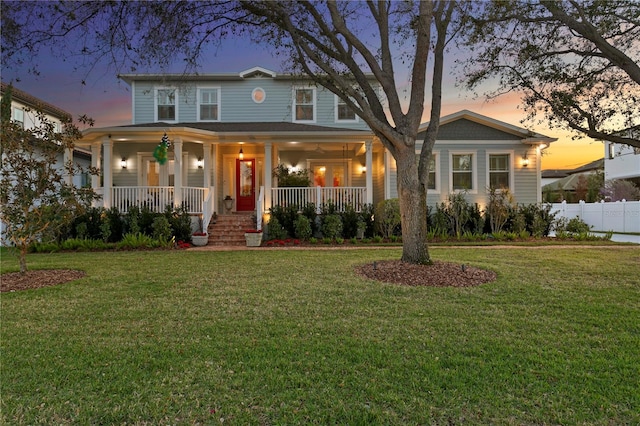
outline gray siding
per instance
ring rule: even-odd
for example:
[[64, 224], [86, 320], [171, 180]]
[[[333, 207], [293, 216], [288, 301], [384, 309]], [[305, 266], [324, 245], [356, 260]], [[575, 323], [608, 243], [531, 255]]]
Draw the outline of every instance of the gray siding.
[[[445, 124], [439, 127], [437, 139], [441, 141], [448, 140], [487, 140], [491, 141], [506, 140], [511, 140], [518, 141], [521, 139], [519, 136], [507, 133], [467, 119], [461, 119]], [[425, 132], [419, 132], [417, 140], [421, 141], [424, 140]]]
[[[292, 122], [293, 87], [298, 85], [291, 81], [266, 78], [248, 78], [244, 80], [224, 81], [208, 81], [186, 82], [173, 86], [159, 82], [137, 81], [134, 86], [134, 124], [152, 123], [155, 118], [155, 109], [154, 95], [156, 87], [175, 87], [178, 91], [177, 122], [197, 122], [197, 109], [198, 105], [197, 92], [197, 87], [220, 87], [219, 105], [220, 111], [220, 121], [227, 122]], [[367, 130], [368, 126], [361, 120], [355, 123], [349, 122], [335, 122], [335, 94], [317, 87], [316, 94], [316, 125], [363, 130]], [[265, 91], [265, 100], [261, 103], [255, 103], [252, 99], [252, 91], [259, 87]]]

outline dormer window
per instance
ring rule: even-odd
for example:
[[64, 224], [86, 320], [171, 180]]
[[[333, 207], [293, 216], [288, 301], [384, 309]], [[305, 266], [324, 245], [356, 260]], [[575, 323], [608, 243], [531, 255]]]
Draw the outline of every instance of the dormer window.
[[206, 88], [202, 87], [198, 89], [198, 121], [220, 121], [220, 88]]
[[315, 88], [295, 88], [294, 91], [294, 106], [293, 104], [294, 118], [294, 122], [315, 122]]
[[18, 124], [20, 127], [24, 129], [24, 110], [21, 108], [13, 108], [13, 115], [12, 119], [14, 123]]
[[177, 99], [177, 93], [175, 89], [161, 88], [163, 89], [156, 89], [156, 121], [176, 121], [177, 117], [176, 111]]

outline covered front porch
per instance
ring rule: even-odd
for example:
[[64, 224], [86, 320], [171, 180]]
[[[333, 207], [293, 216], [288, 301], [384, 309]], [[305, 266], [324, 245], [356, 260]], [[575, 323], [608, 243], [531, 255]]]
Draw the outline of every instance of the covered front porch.
[[[100, 170], [100, 174], [92, 177], [92, 186], [102, 197], [98, 205], [125, 213], [133, 206], [149, 209], [156, 212], [164, 211], [168, 206], [185, 209], [192, 215], [202, 216], [205, 227], [214, 213], [255, 212], [259, 228], [263, 216], [271, 207], [297, 205], [300, 209], [312, 203], [319, 211], [330, 203], [336, 211], [360, 210], [364, 205], [374, 203], [374, 179], [380, 179], [374, 172], [382, 154], [375, 154], [373, 137], [367, 132], [347, 130], [321, 131], [315, 125], [313, 131], [283, 132], [271, 131], [225, 132], [156, 123], [152, 125], [90, 129], [86, 131], [80, 145], [91, 149], [93, 167]], [[312, 184], [308, 187], [280, 187], [272, 172], [277, 165], [307, 170]], [[166, 164], [159, 164], [151, 154], [165, 133], [170, 141]], [[277, 130], [277, 123], [268, 123]]]

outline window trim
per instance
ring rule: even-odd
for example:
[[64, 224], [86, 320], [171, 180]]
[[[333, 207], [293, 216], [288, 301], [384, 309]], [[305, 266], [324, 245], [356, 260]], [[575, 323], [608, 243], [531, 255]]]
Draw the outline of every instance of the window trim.
[[[435, 188], [433, 189], [427, 188], [427, 194], [441, 194], [441, 167], [440, 154], [440, 150], [432, 150], [432, 157], [434, 160], [435, 167], [433, 171], [435, 174]], [[416, 150], [416, 161], [419, 161], [420, 150]]]
[[[154, 88], [154, 122], [161, 122], [159, 121], [170, 123], [174, 123], [178, 122], [179, 110], [179, 95], [178, 91], [175, 87], [165, 86], [158, 86]], [[158, 113], [158, 106], [159, 108], [158, 99], [158, 92], [161, 90], [174, 90], [174, 99], [175, 115], [173, 120], [159, 120]]]
[[[196, 103], [197, 103], [196, 107], [197, 121], [208, 122], [221, 122], [221, 86], [198, 86], [196, 93], [197, 98]], [[204, 90], [215, 90], [217, 93], [217, 119], [201, 119], [201, 92]], [[212, 104], [206, 104], [209, 105], [214, 105]]]
[[[514, 181], [515, 182], [514, 176], [515, 166], [514, 168], [515, 159], [514, 150], [486, 150], [486, 186], [488, 191], [490, 188], [490, 156], [495, 155], [509, 155], [508, 171], [509, 173], [509, 185], [508, 190], [514, 195], [515, 191]], [[499, 192], [500, 192], [500, 188], [494, 188]]]
[[[293, 86], [292, 97], [292, 122], [297, 123], [315, 123], [317, 119], [317, 92], [316, 87], [310, 86]], [[296, 113], [297, 105], [296, 96], [298, 90], [311, 90], [312, 94], [313, 118], [310, 120], [300, 120], [296, 119]]]
[[339, 96], [334, 94], [334, 109], [335, 113], [334, 115], [334, 119], [336, 123], [358, 123], [359, 121], [359, 116], [352, 110], [354, 117], [353, 119], [340, 119], [339, 116], [339, 105], [343, 104], [344, 105], [348, 107], [346, 103]]
[[[477, 151], [471, 150], [449, 150], [449, 193], [457, 193], [466, 191], [469, 194], [478, 194], [478, 181], [477, 177], [478, 173], [477, 164], [477, 159], [478, 155]], [[467, 190], [455, 189], [453, 187], [453, 176], [454, 172], [453, 167], [453, 155], [471, 155], [471, 168], [472, 188]]]
[[[12, 121], [20, 124], [22, 129], [26, 128], [25, 127], [25, 121], [24, 116], [25, 118], [25, 112], [23, 108], [16, 107], [12, 107]], [[19, 118], [17, 116], [19, 112], [21, 115], [21, 120], [17, 119]]]

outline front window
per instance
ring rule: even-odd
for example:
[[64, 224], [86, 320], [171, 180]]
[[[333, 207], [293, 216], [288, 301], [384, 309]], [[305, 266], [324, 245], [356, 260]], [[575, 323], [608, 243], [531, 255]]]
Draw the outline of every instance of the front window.
[[157, 102], [157, 121], [176, 121], [176, 91], [173, 89], [158, 89], [156, 98]]
[[472, 162], [473, 158], [473, 154], [454, 154], [452, 157], [452, 184], [453, 190], [473, 190], [473, 166]]
[[493, 154], [489, 156], [489, 187], [495, 189], [509, 189], [510, 173], [510, 158], [509, 154]]
[[199, 120], [206, 121], [219, 121], [219, 89], [215, 88], [201, 88], [199, 91]]
[[315, 90], [311, 88], [304, 89], [295, 89], [294, 106], [294, 121], [315, 121]]
[[428, 178], [427, 189], [431, 190], [435, 190], [436, 188], [436, 156], [437, 155], [433, 154], [430, 159], [428, 169]]
[[349, 121], [351, 122], [356, 121], [356, 115], [354, 111], [348, 106], [344, 100], [337, 96], [336, 97], [336, 121]]

